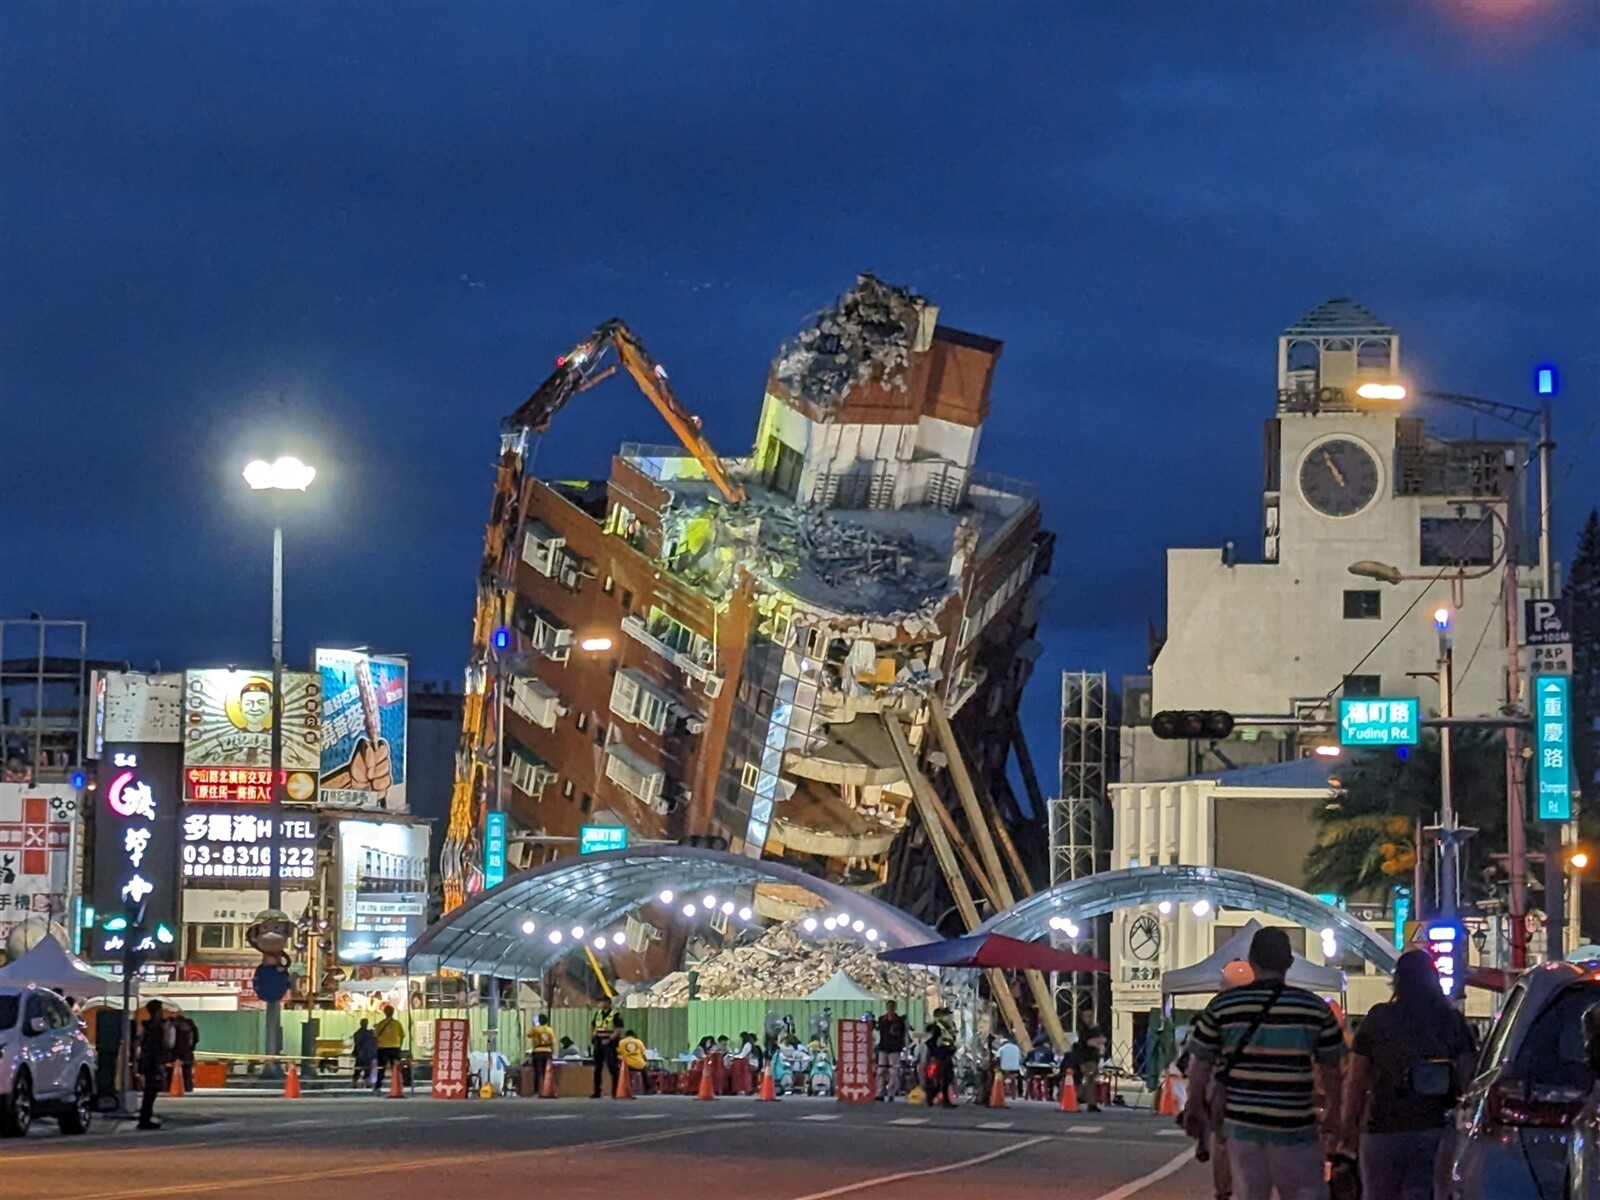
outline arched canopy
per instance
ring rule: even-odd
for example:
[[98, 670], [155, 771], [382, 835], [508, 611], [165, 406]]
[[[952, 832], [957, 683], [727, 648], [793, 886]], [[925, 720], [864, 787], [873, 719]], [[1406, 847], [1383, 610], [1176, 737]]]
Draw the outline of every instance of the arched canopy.
[[[534, 978], [575, 947], [570, 928], [580, 925], [588, 936], [605, 930], [629, 914], [653, 902], [662, 890], [671, 890], [686, 901], [707, 890], [775, 883], [803, 887], [831, 910], [849, 912], [877, 930], [881, 944], [892, 949], [934, 940], [936, 932], [902, 911], [872, 897], [777, 862], [706, 849], [662, 845], [569, 857], [519, 873], [490, 891], [477, 895], [426, 930], [410, 948], [407, 968], [414, 973], [433, 973], [442, 968], [494, 976]], [[525, 935], [523, 925], [532, 920], [535, 932]], [[562, 931], [560, 942], [550, 941], [552, 931]]]
[[1050, 935], [1049, 919], [1063, 916], [1079, 922], [1124, 908], [1155, 904], [1162, 901], [1189, 902], [1204, 899], [1217, 906], [1267, 913], [1313, 929], [1334, 928], [1340, 944], [1386, 973], [1392, 973], [1398, 954], [1393, 946], [1367, 924], [1301, 890], [1249, 873], [1203, 866], [1174, 865], [1133, 868], [1095, 874], [1055, 886], [1025, 899], [987, 919], [976, 932], [996, 932], [1028, 940]]

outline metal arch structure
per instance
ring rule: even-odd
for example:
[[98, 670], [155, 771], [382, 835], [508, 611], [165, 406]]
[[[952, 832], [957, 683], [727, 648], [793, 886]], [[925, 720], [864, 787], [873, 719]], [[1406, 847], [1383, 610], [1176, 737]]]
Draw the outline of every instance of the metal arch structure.
[[[645, 847], [569, 857], [523, 871], [447, 914], [419, 937], [408, 950], [407, 969], [417, 975], [447, 969], [502, 978], [535, 978], [565, 955], [583, 944], [570, 936], [571, 928], [581, 926], [587, 936], [603, 930], [650, 903], [668, 888], [686, 901], [712, 889], [775, 883], [802, 887], [814, 894], [831, 911], [846, 911], [876, 929], [885, 948], [898, 948], [938, 940], [936, 931], [888, 903], [781, 863], [713, 850], [675, 846]], [[521, 927], [532, 919], [535, 932], [525, 935]], [[550, 935], [559, 930], [561, 939], [552, 943]]]
[[1392, 973], [1398, 955], [1392, 944], [1363, 922], [1303, 891], [1253, 874], [1205, 866], [1167, 865], [1110, 871], [1067, 882], [1031, 896], [989, 918], [974, 933], [995, 932], [1028, 940], [1049, 936], [1051, 917], [1068, 917], [1079, 923], [1124, 908], [1155, 904], [1162, 901], [1189, 902], [1204, 899], [1216, 906], [1263, 912], [1313, 929], [1334, 928], [1340, 943], [1385, 973]]

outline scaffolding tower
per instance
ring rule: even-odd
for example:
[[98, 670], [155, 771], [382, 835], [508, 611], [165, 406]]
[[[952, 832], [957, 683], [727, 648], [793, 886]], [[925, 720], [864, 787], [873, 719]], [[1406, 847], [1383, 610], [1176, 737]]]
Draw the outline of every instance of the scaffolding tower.
[[[1058, 796], [1049, 801], [1049, 865], [1051, 887], [1103, 871], [1109, 866], [1108, 782], [1111, 757], [1111, 713], [1106, 672], [1066, 671], [1062, 675], [1060, 785]], [[1058, 976], [1055, 987], [1058, 1010], [1068, 1013], [1074, 1027], [1098, 1009], [1099, 989], [1092, 974]], [[1109, 957], [1109, 919], [1096, 917], [1092, 928], [1082, 930], [1081, 943], [1098, 957]]]

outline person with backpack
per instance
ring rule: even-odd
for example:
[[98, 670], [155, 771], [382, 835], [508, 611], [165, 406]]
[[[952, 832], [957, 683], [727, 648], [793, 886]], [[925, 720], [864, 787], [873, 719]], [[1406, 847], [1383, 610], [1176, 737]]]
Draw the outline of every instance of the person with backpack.
[[1344, 1122], [1339, 1150], [1357, 1160], [1365, 1200], [1430, 1200], [1435, 1156], [1476, 1055], [1476, 1038], [1464, 1017], [1443, 994], [1432, 958], [1422, 949], [1412, 949], [1399, 956], [1393, 978], [1393, 1000], [1374, 1006], [1356, 1029], [1343, 1097]]

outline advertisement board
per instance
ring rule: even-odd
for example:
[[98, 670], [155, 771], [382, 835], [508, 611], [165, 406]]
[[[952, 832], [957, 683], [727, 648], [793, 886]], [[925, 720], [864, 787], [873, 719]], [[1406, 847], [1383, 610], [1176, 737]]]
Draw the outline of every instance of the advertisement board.
[[340, 884], [336, 954], [343, 964], [402, 963], [409, 945], [425, 929], [427, 916], [429, 830], [428, 825], [345, 818], [338, 822], [337, 841]]
[[98, 758], [105, 743], [179, 743], [182, 739], [182, 720], [184, 675], [180, 672], [150, 674], [133, 672], [96, 672], [93, 684], [94, 757]]
[[432, 1096], [436, 1099], [465, 1099], [467, 1094], [468, 1052], [468, 1020], [460, 1018], [440, 1018], [436, 1023], [432, 1062]]
[[[146, 927], [153, 939], [159, 930], [174, 938], [178, 921], [177, 819], [179, 807], [181, 747], [175, 744], [107, 743], [100, 761], [94, 798], [95, 826], [93, 870], [88, 895], [97, 916], [96, 926], [85, 938], [90, 958], [119, 958], [127, 945], [123, 932], [106, 929], [105, 920], [143, 906]], [[168, 943], [152, 943], [143, 950], [161, 956], [161, 951], [176, 950]]]
[[65, 785], [36, 785], [3, 782], [0, 786], [0, 947], [14, 925], [32, 916], [46, 917], [61, 922], [64, 917], [74, 824], [77, 820], [77, 791]]
[[[185, 804], [180, 827], [180, 870], [185, 883], [198, 886], [233, 886], [242, 881], [266, 881], [270, 874], [273, 829], [270, 817], [250, 810], [241, 811], [237, 804], [191, 804]], [[314, 816], [286, 816], [279, 824], [280, 878], [284, 881], [308, 881], [315, 877], [317, 826]]]
[[876, 1069], [873, 1055], [872, 1024], [860, 1019], [842, 1019], [837, 1022], [838, 1065], [837, 1070], [836, 1091], [839, 1101], [849, 1103], [864, 1103], [873, 1101], [876, 1091]]
[[[186, 799], [243, 803], [269, 803], [273, 682], [271, 672], [210, 669], [187, 672], [185, 679], [183, 733], [184, 795]], [[310, 804], [316, 800], [316, 782], [320, 764], [321, 686], [319, 674], [285, 671], [281, 747], [285, 801]]]
[[326, 807], [406, 812], [406, 750], [408, 665], [405, 659], [370, 655], [355, 651], [320, 649], [315, 653], [323, 700], [323, 716], [320, 745], [321, 803]]

